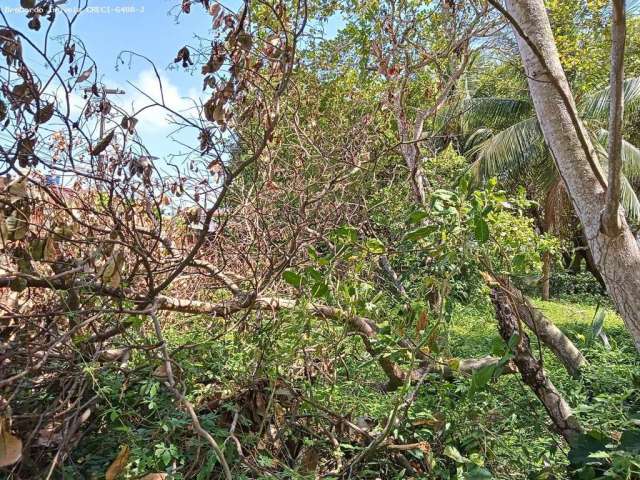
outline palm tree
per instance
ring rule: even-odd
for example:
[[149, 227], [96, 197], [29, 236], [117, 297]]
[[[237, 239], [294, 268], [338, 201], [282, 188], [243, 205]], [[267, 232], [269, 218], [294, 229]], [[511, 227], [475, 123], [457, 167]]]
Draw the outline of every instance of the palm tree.
[[[464, 103], [463, 129], [467, 134], [465, 149], [466, 156], [472, 160], [471, 169], [478, 182], [494, 176], [506, 182], [522, 184], [524, 180], [535, 188], [542, 200], [544, 211], [543, 227], [545, 231], [555, 233], [562, 211], [570, 209], [569, 200], [550, 152], [546, 145], [530, 99], [484, 98], [467, 98]], [[591, 136], [603, 169], [607, 166], [606, 144], [608, 135], [607, 124], [609, 109], [609, 87], [586, 95], [578, 101], [578, 109], [584, 124]], [[640, 182], [640, 150], [624, 139], [622, 150], [624, 176], [621, 202], [628, 219], [634, 223], [640, 222], [640, 203], [632, 185]], [[631, 113], [640, 106], [640, 78], [631, 78], [625, 81], [624, 93], [626, 113]], [[545, 255], [543, 275], [543, 298], [548, 297], [550, 265], [550, 258]]]

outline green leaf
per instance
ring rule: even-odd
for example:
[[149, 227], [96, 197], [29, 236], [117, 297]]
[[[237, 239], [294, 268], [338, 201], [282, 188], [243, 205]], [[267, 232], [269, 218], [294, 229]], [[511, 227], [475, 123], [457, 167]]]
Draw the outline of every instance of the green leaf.
[[340, 240], [350, 243], [356, 243], [358, 235], [356, 229], [352, 227], [346, 226], [342, 226], [334, 231], [335, 236]]
[[[579, 106], [582, 117], [601, 119], [607, 119], [609, 114], [610, 98], [610, 85], [600, 90], [590, 93], [582, 99]], [[623, 86], [623, 96], [626, 110], [632, 109], [636, 109], [640, 100], [640, 77], [625, 79]]]
[[368, 251], [374, 254], [383, 254], [385, 250], [385, 247], [383, 243], [378, 239], [372, 238], [373, 239], [368, 239], [366, 242], [366, 247]]
[[468, 480], [488, 480], [494, 478], [490, 471], [484, 468], [477, 466], [468, 471], [465, 477]]
[[591, 327], [591, 331], [587, 340], [587, 346], [589, 346], [599, 337], [602, 332], [603, 327], [606, 314], [606, 309], [601, 307], [601, 305], [598, 305], [592, 321]]
[[430, 226], [421, 227], [413, 230], [404, 235], [404, 240], [412, 241], [416, 241], [424, 238], [428, 236], [432, 233], [436, 231], [437, 227], [433, 225], [428, 225]]
[[428, 213], [424, 211], [416, 211], [411, 213], [408, 219], [408, 222], [412, 224], [418, 224], [423, 220], [428, 217]]
[[512, 266], [513, 270], [518, 271], [524, 271], [526, 266], [526, 255], [521, 253], [514, 256], [512, 262]]
[[476, 217], [474, 223], [474, 233], [476, 240], [480, 243], [485, 243], [489, 238], [489, 228], [487, 223], [484, 219], [480, 217]]
[[329, 289], [327, 285], [325, 283], [321, 282], [316, 282], [312, 288], [312, 296], [316, 298], [325, 297], [329, 294]]
[[587, 434], [580, 434], [572, 443], [568, 456], [568, 458], [571, 464], [578, 467], [584, 466], [589, 459], [589, 456], [594, 453], [605, 450], [607, 441], [597, 432], [590, 432]]
[[302, 277], [293, 271], [288, 270], [283, 272], [282, 276], [285, 281], [291, 285], [297, 288], [300, 288], [302, 284]]
[[470, 396], [481, 390], [486, 386], [493, 376], [495, 371], [496, 367], [495, 365], [487, 365], [475, 371], [472, 376], [471, 385], [469, 393]]
[[443, 454], [453, 460], [457, 463], [468, 463], [471, 461], [462, 455], [455, 446], [447, 445], [444, 449]]
[[[495, 134], [488, 133], [483, 140], [472, 146], [467, 152], [467, 156], [476, 159], [470, 168], [477, 180], [483, 181], [497, 175], [509, 174], [512, 178], [531, 166], [536, 160], [540, 159], [545, 150], [543, 135], [539, 127], [536, 117], [531, 117], [509, 126]], [[549, 166], [553, 169], [553, 163], [549, 162]]]
[[620, 448], [624, 450], [629, 451], [636, 454], [640, 453], [640, 430], [636, 429], [632, 430], [625, 430], [621, 437], [620, 444]]
[[439, 190], [434, 191], [432, 195], [432, 198], [436, 198], [441, 199], [447, 201], [457, 201], [457, 194], [454, 192], [447, 190], [441, 189], [437, 189]]
[[322, 273], [315, 269], [311, 267], [309, 267], [305, 269], [305, 275], [309, 277], [317, 282], [321, 282], [323, 280], [323, 276]]
[[519, 343], [520, 337], [518, 334], [513, 334], [507, 343], [509, 350], [513, 350], [515, 346]]

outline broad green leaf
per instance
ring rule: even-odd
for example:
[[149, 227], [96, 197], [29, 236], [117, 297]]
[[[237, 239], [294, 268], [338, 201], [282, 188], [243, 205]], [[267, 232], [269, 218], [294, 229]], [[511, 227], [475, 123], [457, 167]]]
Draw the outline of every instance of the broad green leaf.
[[354, 243], [357, 241], [358, 234], [356, 229], [352, 227], [346, 226], [342, 226], [334, 231], [335, 236], [342, 241]]
[[606, 450], [607, 439], [602, 437], [598, 432], [590, 432], [586, 434], [581, 434], [572, 442], [570, 452], [569, 450], [568, 458], [572, 465], [577, 466], [583, 466], [588, 460], [591, 454]]
[[471, 383], [471, 387], [468, 395], [473, 395], [484, 388], [492, 378], [496, 368], [495, 365], [488, 365], [479, 369], [473, 373]]
[[471, 461], [465, 457], [460, 453], [456, 447], [448, 445], [444, 449], [443, 454], [458, 463], [468, 463]]
[[376, 254], [383, 254], [385, 250], [385, 246], [384, 245], [380, 240], [373, 238], [372, 239], [368, 239], [366, 242], [366, 247], [369, 252]]
[[412, 224], [418, 224], [430, 215], [427, 212], [423, 211], [416, 211], [412, 213], [411, 213], [409, 217], [408, 222]]
[[592, 321], [591, 328], [587, 341], [587, 346], [589, 346], [601, 335], [603, 328], [606, 315], [606, 309], [599, 305], [598, 305]]
[[525, 269], [526, 263], [526, 255], [524, 254], [518, 254], [513, 257], [512, 264], [512, 268], [516, 271], [521, 271]]
[[413, 230], [404, 235], [404, 240], [415, 241], [425, 238], [435, 231], [436, 231], [437, 227], [433, 225], [428, 225], [430, 226], [421, 227]]
[[640, 453], [640, 429], [634, 429], [632, 430], [625, 430], [621, 437], [620, 444], [620, 448], [633, 453], [636, 454]]
[[316, 298], [325, 297], [327, 296], [329, 292], [329, 288], [328, 287], [325, 283], [321, 282], [318, 282], [313, 285], [312, 290], [312, 296]]
[[291, 285], [299, 289], [302, 284], [302, 277], [293, 271], [288, 270], [283, 272], [282, 276], [285, 281]]
[[474, 232], [476, 240], [480, 243], [485, 243], [489, 238], [489, 228], [487, 223], [484, 219], [480, 217], [476, 217], [474, 223]]

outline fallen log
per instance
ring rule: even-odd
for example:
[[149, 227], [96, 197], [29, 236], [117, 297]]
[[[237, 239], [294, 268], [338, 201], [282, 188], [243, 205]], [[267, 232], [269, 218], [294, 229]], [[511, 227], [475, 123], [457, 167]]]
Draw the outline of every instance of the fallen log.
[[[374, 321], [368, 318], [350, 314], [338, 308], [316, 303], [301, 304], [294, 299], [253, 295], [241, 292], [230, 299], [217, 302], [209, 302], [176, 298], [159, 294], [153, 302], [143, 295], [136, 295], [117, 289], [110, 289], [98, 284], [81, 284], [64, 275], [57, 275], [44, 279], [24, 275], [28, 287], [58, 290], [67, 290], [80, 287], [95, 294], [118, 299], [128, 298], [138, 304], [144, 306], [145, 310], [154, 309], [160, 311], [207, 315], [219, 318], [225, 318], [240, 311], [253, 310], [277, 311], [298, 308], [305, 308], [309, 314], [346, 322], [362, 339], [366, 351], [375, 358], [388, 379], [387, 389], [394, 390], [406, 382], [408, 373], [382, 352], [374, 344], [380, 330]], [[500, 359], [496, 357], [486, 357], [475, 359], [456, 359], [457, 368], [446, 362], [439, 362], [418, 349], [409, 341], [403, 338], [400, 342], [401, 347], [413, 351], [421, 366], [410, 373], [411, 379], [418, 378], [425, 372], [436, 374], [449, 379], [457, 374], [470, 375], [478, 369], [491, 364], [496, 364]], [[122, 333], [128, 328], [124, 323], [108, 331], [90, 337], [86, 342], [102, 341]], [[9, 275], [0, 277], [0, 287], [7, 286], [14, 277]], [[507, 366], [503, 373], [512, 373], [516, 371], [514, 366]]]
[[[379, 333], [379, 329], [374, 321], [368, 318], [349, 314], [341, 309], [323, 304], [309, 303], [302, 305], [295, 300], [275, 297], [256, 297], [249, 306], [246, 302], [232, 301], [217, 303], [211, 303], [192, 300], [183, 300], [162, 296], [158, 300], [158, 307], [163, 310], [194, 314], [205, 314], [223, 317], [247, 308], [276, 311], [303, 307], [312, 315], [345, 322], [362, 338], [365, 348], [370, 355], [377, 358], [378, 363], [388, 378], [387, 390], [394, 390], [401, 386], [407, 379], [407, 372], [377, 349], [374, 345], [374, 341]], [[401, 340], [400, 345], [404, 348], [414, 351], [421, 365], [411, 373], [411, 380], [419, 378], [425, 373], [431, 373], [439, 375], [446, 379], [450, 379], [457, 375], [471, 375], [480, 368], [497, 364], [500, 359], [492, 356], [470, 359], [457, 359], [451, 362], [439, 362], [425, 354], [406, 340]], [[505, 366], [503, 373], [513, 373], [517, 371], [514, 365], [510, 363]]]
[[520, 327], [515, 308], [509, 293], [499, 286], [492, 288], [491, 298], [495, 308], [499, 331], [504, 341], [509, 342], [515, 334], [519, 337], [514, 347], [514, 361], [518, 368], [524, 383], [529, 386], [545, 408], [556, 429], [569, 443], [581, 433], [582, 429], [567, 402], [548, 377], [541, 364], [531, 351], [529, 337]]
[[581, 368], [588, 363], [586, 359], [572, 341], [550, 320], [538, 309], [534, 306], [526, 296], [506, 279], [496, 278], [487, 274], [486, 279], [490, 286], [498, 285], [503, 292], [509, 296], [511, 301], [516, 308], [518, 316], [543, 344], [547, 346], [564, 366], [570, 375], [575, 377], [579, 376]]

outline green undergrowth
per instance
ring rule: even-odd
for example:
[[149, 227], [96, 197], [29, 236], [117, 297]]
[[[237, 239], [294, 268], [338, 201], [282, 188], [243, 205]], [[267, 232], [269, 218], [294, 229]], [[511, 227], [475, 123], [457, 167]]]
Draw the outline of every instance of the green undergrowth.
[[[603, 327], [612, 348], [608, 350], [599, 339], [591, 341], [592, 323], [597, 307], [591, 304], [577, 303], [564, 300], [547, 302], [538, 300], [533, 303], [550, 319], [561, 328], [585, 355], [589, 363], [579, 379], [572, 378], [550, 352], [542, 347], [532, 338], [534, 350], [542, 349], [545, 371], [570, 403], [585, 429], [596, 430], [615, 435], [623, 430], [636, 427], [640, 412], [638, 381], [640, 374], [640, 363], [620, 317], [608, 309]], [[468, 404], [467, 408], [477, 408], [497, 415], [487, 415], [476, 432], [472, 426], [462, 427], [470, 435], [480, 435], [487, 444], [488, 462], [496, 478], [566, 478], [567, 449], [558, 436], [551, 434], [549, 422], [543, 409], [534, 396], [514, 374], [497, 379], [487, 391], [474, 397], [475, 406]], [[461, 356], [485, 355], [499, 340], [495, 322], [490, 311], [484, 308], [465, 307], [457, 310], [452, 330], [451, 349]], [[466, 413], [460, 415], [463, 426]]]
[[[180, 320], [165, 323], [165, 336], [178, 366], [177, 377], [200, 412], [202, 424], [222, 443], [237, 478], [305, 479], [315, 475], [300, 468], [301, 459], [310, 448], [317, 451], [317, 471], [333, 469], [337, 458], [345, 462], [368, 443], [353, 432], [336, 432], [337, 414], [377, 435], [405, 391], [385, 392], [385, 378], [376, 362], [365, 353], [359, 339], [340, 326], [295, 312], [248, 322], [245, 330], [202, 318], [186, 323]], [[472, 388], [473, 379], [459, 377], [452, 381], [428, 376], [402, 422], [392, 429], [390, 437], [396, 445], [424, 442], [425, 448], [405, 452], [405, 457], [422, 472], [416, 478], [495, 478], [500, 479], [567, 478], [568, 447], [550, 428], [550, 422], [539, 402], [516, 375], [503, 375], [480, 389]], [[179, 408], [154, 371], [161, 363], [146, 351], [135, 351], [127, 375], [91, 363], [85, 368], [95, 381], [95, 389], [100, 398], [97, 423], [72, 454], [64, 478], [101, 478], [122, 445], [129, 445], [131, 453], [124, 478], [135, 479], [151, 472], [172, 472], [174, 478], [216, 479], [216, 461], [205, 442], [195, 435], [186, 414]], [[547, 350], [542, 349], [545, 369], [555, 385], [563, 392], [585, 428], [612, 435], [635, 426], [640, 420], [638, 385], [640, 362], [619, 317], [609, 311], [603, 325], [612, 349], [590, 335], [596, 306], [565, 301], [535, 302], [536, 306], [566, 332], [590, 361], [579, 379], [572, 378]], [[453, 315], [447, 347], [453, 357], [464, 358], [498, 353], [503, 348], [489, 302], [457, 308]], [[358, 465], [357, 478], [412, 478], [384, 448]], [[229, 426], [237, 412], [236, 434], [255, 470], [240, 464], [235, 443], [228, 439]], [[317, 357], [318, 371], [304, 371], [304, 355]], [[300, 398], [269, 397], [293, 386]], [[277, 430], [280, 440], [265, 441], [265, 432]], [[324, 431], [333, 430], [337, 446]], [[297, 444], [284, 453], [286, 441]]]

